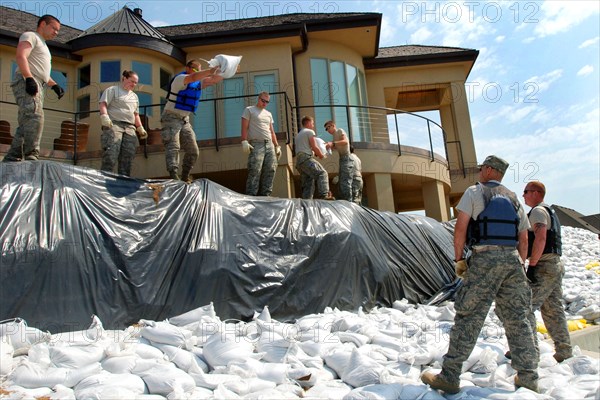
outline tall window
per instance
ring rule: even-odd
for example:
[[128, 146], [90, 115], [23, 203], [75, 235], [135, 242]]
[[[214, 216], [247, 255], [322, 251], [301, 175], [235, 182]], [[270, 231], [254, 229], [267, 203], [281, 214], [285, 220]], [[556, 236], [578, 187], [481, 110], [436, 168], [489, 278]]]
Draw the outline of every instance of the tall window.
[[[262, 74], [258, 75], [254, 75], [253, 80], [254, 78], [255, 93], [257, 94], [263, 91], [266, 91], [270, 93], [277, 92], [277, 85], [274, 74]], [[279, 110], [278, 105], [283, 103], [279, 100], [280, 95], [274, 94], [270, 94], [270, 101], [266, 108], [269, 112], [270, 111], [273, 117], [273, 124], [275, 132], [281, 129], [279, 119]], [[255, 99], [252, 99], [253, 103], [257, 101], [256, 97]]]
[[121, 68], [120, 61], [101, 61], [100, 66], [100, 81], [104, 83], [105, 82], [119, 82], [121, 78]]
[[[220, 83], [202, 90], [201, 101], [195, 115], [190, 116], [198, 140], [214, 139], [216, 137], [223, 138], [240, 137], [241, 127], [241, 116], [246, 106], [256, 104], [258, 92], [265, 91], [271, 93], [276, 92], [278, 87], [275, 73], [262, 73], [258, 74], [239, 74], [232, 78], [226, 79]], [[267, 109], [273, 114], [275, 132], [281, 130], [280, 113], [280, 106], [283, 102], [279, 95], [272, 94]]]
[[139, 84], [152, 85], [152, 64], [144, 62], [132, 61], [132, 70], [138, 74]]
[[[222, 103], [224, 123], [223, 137], [239, 137], [241, 130], [241, 116], [246, 105], [246, 98], [241, 97], [225, 99]], [[224, 80], [222, 84], [223, 88], [224, 97], [240, 96], [244, 94], [244, 77], [235, 77], [233, 78]]]
[[91, 68], [89, 64], [78, 69], [78, 88], [82, 88], [87, 86], [90, 85], [91, 81]]
[[[370, 141], [370, 128], [368, 124], [368, 114], [362, 109], [348, 106], [360, 106], [366, 104], [364, 73], [357, 68], [344, 62], [318, 58], [312, 58], [311, 63], [312, 86], [313, 92], [313, 101], [315, 106], [315, 123], [317, 127], [322, 127], [327, 120], [333, 119], [338, 127], [343, 129], [351, 135], [352, 141]], [[330, 139], [326, 133], [317, 134], [325, 139]]]
[[201, 101], [193, 121], [193, 125], [197, 140], [203, 140], [214, 139], [216, 135], [215, 106], [215, 102], [211, 100], [218, 96], [215, 95], [216, 86], [212, 85], [202, 90]]
[[77, 100], [77, 111], [81, 113], [80, 115], [79, 113], [79, 119], [81, 119], [89, 117], [90, 105], [90, 97], [91, 96], [87, 95], [82, 97]]
[[161, 68], [160, 71], [160, 87], [166, 91], [170, 90], [169, 89], [169, 85], [171, 78], [171, 74], [167, 71]]

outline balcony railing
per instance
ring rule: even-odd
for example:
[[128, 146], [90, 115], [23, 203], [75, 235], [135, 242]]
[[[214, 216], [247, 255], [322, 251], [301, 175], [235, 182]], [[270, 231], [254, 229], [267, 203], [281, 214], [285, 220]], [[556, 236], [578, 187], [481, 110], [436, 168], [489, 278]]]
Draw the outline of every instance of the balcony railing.
[[[314, 115], [317, 119], [317, 123], [323, 123], [329, 119], [334, 119], [337, 126], [348, 132], [350, 142], [379, 143], [397, 145], [398, 156], [402, 156], [405, 149], [416, 148], [427, 152], [431, 161], [435, 161], [435, 153], [448, 160], [448, 144], [455, 145], [458, 156], [459, 168], [464, 170], [462, 151], [459, 142], [448, 142], [446, 133], [437, 122], [418, 114], [401, 110], [382, 107], [346, 105], [324, 105], [294, 106], [286, 92], [271, 92], [271, 105], [276, 108], [269, 107], [277, 117], [276, 132], [285, 135], [285, 142], [293, 146], [295, 133], [299, 130], [299, 120], [303, 114]], [[69, 112], [52, 108], [45, 108], [45, 124], [41, 144], [42, 149], [56, 149], [57, 139], [65, 120], [72, 121], [74, 127], [71, 142], [67, 140], [61, 143], [71, 143], [72, 160], [76, 165], [79, 154], [82, 150], [82, 140], [88, 140], [81, 137], [81, 123], [89, 122], [89, 115], [98, 113], [98, 110], [91, 111]], [[218, 151], [221, 144], [226, 143], [228, 138], [233, 138], [232, 144], [240, 135], [239, 121], [236, 130], [227, 129], [223, 115], [227, 102], [238, 100], [246, 104], [252, 104], [257, 95], [246, 95], [224, 97], [202, 100], [200, 108], [209, 103], [209, 107], [214, 113], [214, 127], [208, 136], [204, 131], [196, 132], [199, 142], [206, 141]], [[140, 111], [146, 130], [157, 130], [160, 125], [160, 116], [163, 104], [140, 106]], [[16, 116], [17, 110], [15, 103], [0, 101], [2, 105], [0, 120], [4, 120], [10, 115]], [[316, 129], [319, 136], [327, 140], [330, 136], [318, 125]], [[147, 141], [142, 143], [147, 157]], [[12, 126], [10, 131], [14, 132], [16, 127]]]

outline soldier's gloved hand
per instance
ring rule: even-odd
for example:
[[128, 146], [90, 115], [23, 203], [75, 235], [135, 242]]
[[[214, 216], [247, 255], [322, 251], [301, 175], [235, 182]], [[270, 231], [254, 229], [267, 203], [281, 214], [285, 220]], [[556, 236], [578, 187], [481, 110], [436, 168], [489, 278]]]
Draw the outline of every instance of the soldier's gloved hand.
[[335, 176], [332, 180], [332, 184], [336, 185], [337, 184], [339, 183], [339, 176]]
[[278, 144], [275, 148], [276, 156], [278, 160], [280, 159], [282, 154], [281, 148]]
[[50, 88], [56, 93], [56, 94], [59, 100], [60, 99], [64, 96], [65, 91], [64, 90], [60, 85], [56, 84]]
[[136, 129], [136, 131], [140, 140], [146, 139], [148, 136], [147, 132], [144, 128], [144, 127], [140, 125]]
[[242, 149], [245, 154], [249, 154], [253, 149], [253, 145], [252, 147], [247, 140], [243, 140], [241, 143], [242, 145]]
[[466, 272], [468, 267], [467, 263], [465, 259], [462, 259], [455, 262], [455, 271], [457, 276], [461, 278], [463, 278], [465, 273]]
[[100, 117], [102, 126], [108, 128], [112, 128], [113, 124], [108, 114], [101, 114]]
[[34, 78], [32, 77], [27, 77], [25, 80], [25, 89], [28, 94], [32, 96], [35, 96], [38, 92], [38, 86]]
[[532, 283], [536, 283], [537, 282], [537, 278], [535, 276], [535, 266], [532, 266], [530, 265], [527, 270], [526, 275], [527, 279]]

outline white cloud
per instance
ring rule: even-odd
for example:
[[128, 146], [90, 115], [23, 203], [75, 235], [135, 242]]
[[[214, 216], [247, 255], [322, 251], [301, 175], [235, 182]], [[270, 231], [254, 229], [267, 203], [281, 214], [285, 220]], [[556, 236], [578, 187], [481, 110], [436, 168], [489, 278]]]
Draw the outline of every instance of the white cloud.
[[148, 21], [148, 23], [155, 27], [167, 26], [174, 25], [171, 23], [159, 20], [151, 20], [153, 21]]
[[592, 39], [588, 39], [578, 46], [580, 49], [588, 47], [595, 45], [600, 42], [600, 37], [598, 36], [596, 36], [596, 37]]
[[577, 76], [585, 76], [590, 74], [594, 71], [594, 67], [593, 66], [588, 64], [583, 67], [577, 72]]
[[[557, 80], [562, 76], [563, 71], [561, 69], [557, 69], [541, 76], [534, 76], [526, 80], [523, 87], [527, 88], [528, 87], [532, 90], [536, 92], [542, 92], [548, 90], [551, 84]], [[529, 91], [528, 93], [522, 94], [525, 96], [534, 92]]]
[[495, 42], [500, 43], [504, 42], [504, 41], [506, 38], [506, 36], [502, 35], [500, 35], [495, 38]]
[[596, 1], [544, 1], [540, 6], [540, 16], [539, 21], [534, 30], [538, 37], [543, 37], [556, 34], [567, 31], [574, 27], [587, 18], [595, 15], [600, 12], [600, 3]]
[[384, 47], [388, 46], [399, 45], [398, 41], [397, 24], [395, 24], [391, 17], [385, 15], [384, 13], [383, 16], [381, 25], [380, 38], [380, 46]]
[[[600, 162], [598, 156], [600, 149], [599, 129], [600, 111], [597, 101], [591, 110], [587, 104], [575, 105], [565, 113], [576, 113], [581, 116], [575, 123], [564, 125], [559, 124], [542, 128], [537, 131], [527, 131], [527, 127], [523, 126], [516, 136], [507, 141], [506, 132], [499, 132], [495, 135], [485, 131], [485, 136], [475, 138], [478, 158], [482, 158], [489, 154], [496, 154], [506, 159], [511, 165], [503, 182], [513, 191], [521, 193], [526, 182], [533, 180], [539, 180], [545, 183], [553, 195], [551, 202], [573, 208], [585, 214], [597, 213], [600, 202], [599, 191]], [[507, 115], [514, 111], [509, 107], [505, 107], [500, 113]], [[588, 113], [580, 114], [583, 108], [588, 108]]]
[[410, 36], [410, 43], [415, 44], [419, 44], [426, 43], [428, 39], [432, 36], [432, 32], [426, 27], [421, 27], [423, 28], [420, 28], [412, 34]]

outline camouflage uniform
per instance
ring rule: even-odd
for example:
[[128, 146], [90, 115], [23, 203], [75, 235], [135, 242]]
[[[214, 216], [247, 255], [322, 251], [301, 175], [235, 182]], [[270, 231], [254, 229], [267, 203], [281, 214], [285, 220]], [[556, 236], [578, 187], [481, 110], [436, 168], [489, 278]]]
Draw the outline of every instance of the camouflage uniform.
[[132, 166], [139, 143], [136, 133], [135, 126], [125, 122], [117, 121], [113, 121], [112, 128], [103, 127], [101, 137], [101, 142], [103, 154], [101, 170], [106, 171], [114, 171], [115, 164], [118, 164], [118, 173], [126, 176], [130, 176]]
[[22, 75], [17, 73], [11, 85], [18, 109], [18, 125], [10, 149], [3, 160], [10, 161], [16, 161], [26, 159], [37, 159], [39, 155], [40, 142], [42, 134], [44, 122], [44, 117], [43, 102], [46, 85], [36, 78], [36, 82], [38, 86], [38, 92], [34, 97], [27, 93], [25, 89], [25, 80]]
[[339, 160], [339, 195], [338, 199], [346, 200], [351, 202], [353, 198], [353, 191], [352, 187], [355, 168], [354, 160], [350, 157], [350, 153], [344, 155], [340, 155]]
[[272, 140], [256, 140], [249, 143], [254, 147], [248, 156], [248, 161], [247, 165], [248, 173], [248, 178], [246, 184], [246, 194], [254, 196], [270, 196], [272, 192], [274, 176], [277, 168], [277, 159], [274, 146]]
[[314, 194], [315, 182], [316, 182], [318, 190], [317, 198], [323, 198], [327, 197], [329, 190], [328, 174], [322, 165], [313, 157], [304, 153], [298, 153], [296, 163], [296, 168], [301, 172], [301, 181], [302, 199], [312, 199]]
[[161, 121], [162, 125], [161, 136], [165, 147], [166, 167], [169, 172], [177, 172], [179, 164], [179, 153], [181, 146], [185, 152], [182, 164], [182, 176], [188, 176], [195, 164], [199, 156], [199, 149], [196, 140], [195, 134], [189, 121], [189, 116], [184, 117], [169, 111], [165, 111], [162, 115]]
[[[532, 311], [541, 310], [542, 317], [546, 328], [554, 343], [556, 355], [563, 359], [572, 357], [572, 349], [567, 322], [562, 301], [563, 297], [562, 288], [562, 280], [565, 273], [564, 266], [560, 259], [559, 255], [553, 253], [552, 257], [539, 260], [533, 269], [533, 276], [535, 281], [530, 283], [532, 294]], [[533, 313], [530, 321], [533, 331], [537, 330], [537, 322]]]
[[514, 248], [499, 246], [473, 246], [473, 253], [468, 262], [468, 266], [463, 285], [458, 291], [455, 302], [456, 317], [450, 335], [450, 345], [444, 360], [441, 375], [446, 381], [458, 385], [463, 362], [466, 361], [474, 347], [491, 305], [494, 300], [502, 320], [512, 355], [512, 366], [518, 373], [522, 381], [533, 382], [537, 381], [537, 356], [532, 331], [529, 322], [531, 294], [523, 269], [520, 265], [518, 251]]

